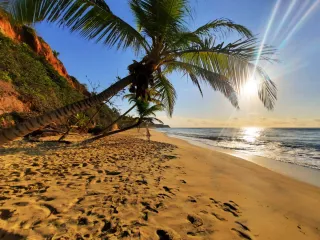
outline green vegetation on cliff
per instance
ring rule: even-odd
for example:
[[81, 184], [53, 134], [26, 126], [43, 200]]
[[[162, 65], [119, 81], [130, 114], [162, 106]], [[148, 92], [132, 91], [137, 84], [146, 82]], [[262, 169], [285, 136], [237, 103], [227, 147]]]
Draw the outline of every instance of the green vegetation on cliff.
[[[80, 91], [79, 91], [71, 86], [69, 82], [54, 69], [51, 64], [47, 62], [45, 58], [36, 54], [27, 44], [23, 43], [22, 44], [14, 41], [0, 33], [0, 81], [4, 81], [10, 83], [18, 94], [18, 99], [30, 109], [27, 115], [37, 115], [66, 105], [77, 101], [85, 97]], [[113, 119], [115, 112], [106, 106], [104, 106], [95, 120], [98, 124], [105, 125]], [[19, 120], [19, 116], [26, 116], [26, 113], [14, 114], [8, 114], [12, 116], [16, 116], [15, 120]], [[90, 109], [85, 113], [89, 116], [95, 112], [95, 109]], [[3, 93], [3, 89], [0, 89], [0, 99]], [[72, 78], [74, 82], [77, 79]]]
[[20, 99], [21, 101], [30, 105], [30, 110], [40, 113], [57, 108], [81, 99], [83, 96], [69, 85], [66, 79], [59, 75], [47, 61], [42, 57], [33, 52], [28, 45], [15, 43], [10, 39], [0, 34], [0, 79], [11, 83], [14, 85], [15, 89], [20, 95]]

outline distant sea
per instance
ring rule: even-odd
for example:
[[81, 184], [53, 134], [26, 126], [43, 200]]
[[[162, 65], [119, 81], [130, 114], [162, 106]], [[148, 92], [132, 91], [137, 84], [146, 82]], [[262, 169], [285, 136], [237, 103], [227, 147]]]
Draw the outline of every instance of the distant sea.
[[249, 128], [176, 128], [158, 129], [159, 131], [167, 133], [170, 136], [192, 141], [193, 141], [213, 147], [226, 149], [251, 155], [260, 156], [279, 161], [298, 165], [306, 167], [320, 170], [320, 129], [310, 128], [259, 128], [251, 127]]

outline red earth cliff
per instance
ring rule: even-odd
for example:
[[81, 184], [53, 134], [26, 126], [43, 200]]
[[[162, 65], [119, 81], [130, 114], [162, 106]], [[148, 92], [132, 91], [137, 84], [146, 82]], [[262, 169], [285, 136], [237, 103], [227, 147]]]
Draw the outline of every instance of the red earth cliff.
[[53, 67], [60, 75], [66, 78], [70, 85], [74, 88], [78, 90], [83, 94], [90, 97], [90, 94], [83, 85], [76, 81], [72, 77], [68, 75], [67, 71], [63, 64], [54, 54], [52, 50], [48, 44], [40, 37], [36, 35], [34, 30], [26, 26], [22, 26], [16, 27], [12, 25], [6, 16], [0, 14], [0, 32], [13, 40], [21, 43], [25, 43], [31, 47], [39, 56], [43, 56]]

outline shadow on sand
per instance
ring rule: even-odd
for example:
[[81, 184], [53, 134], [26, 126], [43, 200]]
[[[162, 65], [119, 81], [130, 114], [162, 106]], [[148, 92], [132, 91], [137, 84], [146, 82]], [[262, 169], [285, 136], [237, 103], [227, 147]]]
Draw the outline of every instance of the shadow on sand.
[[7, 231], [0, 228], [0, 239], [3, 240], [18, 240], [27, 239], [21, 235], [8, 232]]
[[23, 141], [18, 142], [20, 143], [21, 147], [17, 146], [17, 145], [10, 147], [10, 146], [6, 148], [0, 148], [0, 156], [10, 155], [18, 153], [22, 153], [31, 156], [40, 156], [45, 155], [48, 150], [52, 150], [62, 148], [72, 147], [72, 145], [64, 143], [65, 142], [59, 143], [55, 141], [54, 142], [50, 141], [36, 142], [34, 146], [26, 145], [27, 142]]

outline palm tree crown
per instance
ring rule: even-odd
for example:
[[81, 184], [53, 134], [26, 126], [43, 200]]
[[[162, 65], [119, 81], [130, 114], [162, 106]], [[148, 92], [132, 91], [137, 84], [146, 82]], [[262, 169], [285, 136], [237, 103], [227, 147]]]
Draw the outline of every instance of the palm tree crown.
[[[172, 114], [176, 96], [173, 86], [167, 76], [174, 71], [178, 71], [189, 76], [191, 80], [199, 89], [202, 95], [201, 83], [206, 83], [214, 89], [221, 92], [231, 101], [232, 105], [238, 108], [238, 102], [237, 95], [246, 81], [252, 78], [253, 71], [259, 80], [258, 94], [265, 107], [273, 110], [276, 98], [276, 87], [262, 68], [252, 63], [258, 59], [272, 61], [271, 56], [275, 50], [266, 45], [261, 52], [257, 40], [248, 29], [227, 19], [220, 19], [214, 20], [192, 31], [188, 27], [188, 21], [191, 10], [188, 0], [130, 0], [129, 5], [135, 18], [136, 29], [114, 14], [104, 0], [12, 0], [9, 10], [16, 20], [26, 23], [33, 23], [39, 21], [55, 22], [62, 26], [67, 27], [73, 32], [79, 32], [81, 36], [101, 42], [111, 47], [114, 46], [125, 49], [129, 47], [134, 49], [142, 59], [129, 67], [130, 73], [136, 77], [132, 84], [130, 90], [140, 96], [145, 96], [150, 86], [154, 84], [161, 89], [163, 101], [168, 107], [170, 116]], [[222, 43], [217, 40], [221, 35], [225, 35], [229, 32], [234, 32], [240, 35], [241, 39], [229, 44]]]

